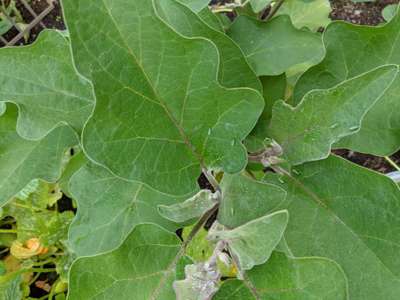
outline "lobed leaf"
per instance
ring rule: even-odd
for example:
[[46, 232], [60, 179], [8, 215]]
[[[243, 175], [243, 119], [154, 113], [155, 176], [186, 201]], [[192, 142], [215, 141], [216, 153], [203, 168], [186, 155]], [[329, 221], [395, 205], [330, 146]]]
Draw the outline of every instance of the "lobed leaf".
[[69, 239], [71, 246], [78, 256], [87, 256], [106, 252], [119, 247], [129, 234], [138, 224], [149, 223], [157, 224], [174, 232], [178, 228], [176, 224], [163, 218], [158, 212], [158, 206], [162, 204], [169, 205], [185, 200], [185, 197], [178, 197], [161, 193], [153, 190], [140, 182], [130, 182], [114, 176], [102, 167], [89, 163], [83, 167], [71, 178], [69, 190], [78, 203], [78, 210], [77, 215], [70, 228]]
[[174, 0], [155, 0], [156, 8], [157, 12], [161, 18], [171, 26], [174, 30], [187, 37], [203, 37], [208, 39], [216, 45], [219, 51], [220, 59], [219, 80], [223, 86], [232, 88], [243, 87], [247, 87], [262, 91], [261, 85], [256, 75], [247, 62], [241, 49], [223, 32], [217, 32], [208, 26], [195, 14]]
[[281, 300], [318, 300], [322, 299], [327, 300], [348, 300], [346, 278], [338, 265], [333, 261], [323, 258], [310, 257], [304, 258], [295, 258], [287, 257], [282, 253], [274, 252], [270, 260], [266, 264], [256, 267], [247, 273], [248, 278], [244, 281], [236, 280], [228, 280], [223, 283], [221, 288], [214, 298], [216, 300], [251, 300], [255, 299], [264, 300], [274, 299]]
[[165, 231], [154, 225], [140, 225], [130, 234], [121, 247], [114, 251], [106, 254], [78, 259], [73, 265], [70, 272], [70, 281], [69, 300], [104, 299], [118, 299], [157, 300], [170, 300], [175, 299], [172, 284], [176, 277], [176, 269], [171, 267], [180, 249], [180, 242], [176, 235]]
[[280, 8], [277, 13], [277, 15], [289, 15], [295, 27], [300, 29], [306, 27], [312, 31], [316, 31], [322, 27], [326, 27], [331, 21], [329, 17], [331, 10], [331, 8], [329, 0], [310, 0], [306, 1], [302, 0], [285, 0]]
[[337, 142], [342, 138], [353, 134], [360, 130], [362, 120], [366, 114], [390, 87], [398, 74], [398, 65], [388, 65], [376, 69], [352, 79], [348, 80], [333, 88], [325, 90], [314, 90], [305, 95], [302, 101], [294, 108], [282, 101], [276, 102], [274, 106], [269, 134], [283, 149], [284, 155], [291, 164], [298, 165], [308, 161], [312, 161], [326, 158], [329, 154], [333, 143]]
[[19, 112], [17, 127], [18, 134], [27, 139], [41, 139], [61, 123], [69, 124], [80, 134], [84, 124], [93, 110], [94, 102], [92, 88], [90, 83], [77, 74], [73, 65], [68, 41], [59, 32], [52, 30], [45, 30], [40, 34], [38, 39], [33, 45], [15, 48], [4, 48], [0, 50], [0, 102], [13, 102], [18, 106]]
[[258, 76], [264, 76], [279, 75], [285, 72], [301, 69], [306, 69], [318, 63], [322, 60], [325, 53], [322, 41], [318, 34], [303, 30], [296, 29], [292, 24], [288, 16], [279, 16], [267, 22], [263, 22], [243, 15], [236, 18], [232, 25], [228, 31], [228, 35], [239, 45], [253, 69]]
[[60, 126], [55, 128], [47, 135], [43, 139], [36, 141], [25, 140], [18, 135], [16, 131], [17, 115], [17, 108], [13, 105], [9, 104], [5, 113], [0, 118], [0, 206], [2, 206], [34, 179], [41, 179], [48, 182], [55, 182], [61, 175], [62, 162], [66, 151], [78, 143], [77, 137], [73, 131], [69, 126]]
[[285, 239], [294, 256], [317, 256], [326, 257], [335, 261], [342, 267], [348, 279], [349, 285], [349, 299], [360, 300], [375, 300], [380, 298], [390, 300], [398, 299], [400, 292], [400, 259], [399, 254], [400, 236], [399, 231], [400, 225], [398, 217], [400, 210], [400, 189], [390, 178], [360, 167], [335, 156], [331, 156], [326, 160], [305, 164], [294, 169], [293, 175], [280, 177], [271, 173], [265, 178], [268, 183], [278, 184], [288, 192], [288, 204], [282, 206], [289, 211], [291, 218], [285, 233]]
[[[329, 88], [339, 83], [377, 67], [387, 64], [400, 64], [400, 41], [399, 36], [400, 14], [399, 13], [384, 27], [370, 27], [353, 25], [342, 22], [334, 22], [325, 30], [324, 41], [327, 51], [325, 59], [302, 76], [296, 86], [294, 93], [295, 101], [299, 102], [305, 93], [315, 88]], [[361, 129], [357, 134], [344, 138], [334, 145], [335, 148], [346, 148], [361, 152], [382, 156], [391, 154], [399, 150], [400, 132], [400, 79], [399, 74], [394, 83], [367, 114], [362, 123]]]
[[173, 30], [159, 18], [153, 6], [154, 1], [145, 0], [131, 1], [124, 0], [84, 1], [73, 0], [63, 3], [71, 36], [73, 51], [78, 70], [93, 81], [97, 101], [96, 108], [83, 133], [83, 145], [85, 152], [91, 159], [104, 166], [120, 177], [145, 183], [162, 192], [184, 195], [196, 190], [196, 180], [200, 172], [201, 165], [211, 168], [221, 168], [230, 174], [243, 170], [247, 162], [247, 153], [241, 142], [254, 126], [263, 108], [263, 100], [257, 91], [246, 88], [226, 89], [217, 82], [219, 57], [216, 48], [211, 42], [202, 38], [185, 38]]

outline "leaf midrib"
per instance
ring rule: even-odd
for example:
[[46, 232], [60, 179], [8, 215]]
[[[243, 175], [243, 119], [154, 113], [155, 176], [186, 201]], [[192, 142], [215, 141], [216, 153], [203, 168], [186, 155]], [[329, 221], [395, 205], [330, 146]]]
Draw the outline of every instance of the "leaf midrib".
[[[133, 52], [131, 48], [128, 44], [119, 28], [117, 21], [114, 18], [112, 14], [110, 9], [106, 3], [105, 0], [101, 0], [113, 24], [129, 54], [132, 58], [136, 64], [140, 68], [145, 79], [154, 94], [158, 100], [160, 105], [164, 110], [168, 117], [176, 128], [181, 136], [184, 142], [188, 147], [192, 153], [197, 159], [199, 163], [202, 168], [206, 168], [203, 157], [196, 151], [194, 145], [192, 145], [183, 128], [179, 124], [179, 122], [175, 119], [162, 99], [152, 84], [145, 71], [142, 65], [138, 60], [136, 56]], [[153, 0], [147, 0], [152, 2], [153, 12], [155, 12], [154, 6], [153, 4]]]

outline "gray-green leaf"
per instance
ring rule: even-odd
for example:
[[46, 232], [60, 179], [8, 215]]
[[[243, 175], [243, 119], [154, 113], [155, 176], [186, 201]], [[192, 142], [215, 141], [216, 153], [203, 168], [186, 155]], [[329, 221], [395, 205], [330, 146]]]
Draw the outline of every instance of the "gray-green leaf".
[[[324, 41], [328, 52], [323, 62], [309, 70], [299, 81], [295, 89], [295, 100], [297, 104], [304, 94], [313, 89], [320, 88], [329, 88], [343, 81], [385, 64], [400, 64], [400, 41], [399, 37], [400, 19], [399, 12], [388, 24], [382, 27], [371, 27], [354, 25], [341, 22], [335, 22], [328, 26], [324, 35]], [[367, 114], [362, 123], [361, 130], [357, 134], [344, 138], [333, 146], [336, 148], [347, 148], [361, 152], [374, 154], [380, 156], [389, 155], [399, 150], [400, 132], [400, 75], [395, 82]]]
[[274, 104], [269, 135], [280, 144], [284, 151], [284, 155], [291, 164], [296, 165], [306, 162], [325, 158], [329, 155], [332, 144], [347, 136], [354, 134], [360, 129], [362, 120], [371, 107], [381, 98], [392, 84], [398, 73], [398, 65], [388, 65], [376, 69], [352, 79], [346, 81], [331, 89], [323, 90], [315, 90], [306, 94], [298, 106], [294, 108], [281, 101]]
[[176, 299], [172, 285], [176, 277], [176, 271], [174, 267], [174, 261], [180, 249], [180, 241], [174, 233], [169, 233], [154, 225], [140, 225], [131, 233], [121, 247], [114, 251], [106, 254], [78, 259], [73, 265], [70, 272], [70, 281], [69, 300], [105, 299], [170, 300]]
[[256, 299], [263, 300], [344, 300], [348, 300], [346, 278], [338, 265], [333, 261], [323, 258], [308, 257], [306, 258], [293, 258], [287, 257], [282, 253], [274, 252], [268, 263], [256, 267], [247, 273], [248, 277], [247, 281], [233, 280], [228, 280], [224, 282], [220, 290], [213, 299], [216, 300], [252, 300]]
[[285, 176], [280, 178], [276, 175], [270, 173], [267, 177], [267, 182], [279, 184], [288, 191], [288, 198], [289, 204], [285, 206], [288, 210], [291, 216], [289, 224], [285, 232], [285, 238], [290, 249], [295, 256], [318, 256], [330, 258], [338, 263], [343, 269], [349, 281], [349, 299], [360, 300], [374, 300], [378, 299], [393, 300], [399, 299], [400, 291], [400, 237], [399, 233], [400, 223], [400, 189], [390, 178], [358, 166], [340, 158], [332, 156], [325, 160], [306, 164], [295, 168], [291, 177]]
[[0, 101], [15, 103], [19, 109], [19, 114], [17, 130], [22, 137], [29, 139], [41, 139], [60, 123], [66, 123], [70, 125], [78, 132], [82, 131], [83, 126], [93, 109], [94, 103], [92, 88], [89, 82], [77, 74], [73, 65], [68, 41], [58, 32], [47, 30], [41, 33], [38, 39], [33, 45], [16, 48], [5, 48], [0, 50]]
[[157, 11], [161, 18], [181, 34], [188, 37], [203, 37], [208, 39], [215, 43], [219, 51], [220, 59], [219, 79], [222, 85], [232, 88], [243, 87], [248, 87], [253, 88], [261, 92], [261, 85], [256, 75], [246, 60], [242, 51], [227, 35], [222, 32], [216, 31], [208, 26], [195, 14], [184, 6], [178, 3], [174, 0], [155, 0]]
[[230, 174], [243, 170], [247, 162], [247, 152], [241, 142], [253, 128], [262, 111], [264, 104], [261, 95], [254, 90], [247, 88], [226, 89], [217, 82], [219, 55], [214, 44], [203, 38], [184, 38], [160, 19], [153, 7], [153, 1], [145, 0], [130, 1], [126, 0], [87, 1], [71, 0], [63, 3], [71, 36], [73, 52], [78, 69], [93, 82], [97, 101], [94, 113], [86, 125], [83, 136], [83, 146], [87, 155], [97, 163], [105, 166], [120, 177], [145, 183], [160, 191], [172, 194], [188, 194], [197, 188], [196, 182], [201, 164], [211, 168], [221, 168]]
[[270, 21], [264, 22], [245, 16], [239, 16], [233, 23], [228, 32], [229, 36], [240, 46], [249, 62], [258, 76], [277, 75], [287, 72], [302, 71], [320, 62], [325, 54], [323, 44], [320, 35], [309, 31], [296, 29], [292, 24], [288, 16], [281, 16], [274, 18]]
[[130, 182], [114, 176], [102, 167], [89, 163], [78, 171], [70, 180], [70, 191], [78, 203], [78, 211], [77, 216], [70, 228], [69, 237], [72, 249], [80, 256], [94, 255], [112, 250], [118, 247], [138, 224], [145, 223], [157, 224], [173, 232], [177, 229], [177, 225], [161, 217], [157, 211], [158, 204], [171, 205], [185, 199], [157, 192], [139, 182]]
[[285, 0], [280, 8], [277, 13], [277, 15], [284, 14], [289, 15], [295, 27], [300, 29], [306, 27], [313, 31], [317, 31], [321, 27], [326, 27], [331, 21], [329, 17], [331, 11], [330, 0]]
[[66, 151], [78, 143], [77, 137], [72, 129], [68, 126], [60, 126], [55, 128], [47, 135], [43, 139], [36, 141], [25, 140], [18, 135], [16, 131], [17, 116], [18, 114], [16, 106], [8, 103], [6, 113], [0, 117], [0, 206], [4, 205], [7, 201], [21, 190], [34, 179], [41, 179], [50, 182], [55, 182], [61, 175], [62, 161]]
[[264, 216], [274, 211], [274, 208], [281, 206], [285, 201], [286, 197], [286, 193], [283, 189], [276, 185], [266, 183], [254, 180], [247, 176], [241, 175], [227, 175], [225, 174], [221, 183], [223, 198], [219, 208], [218, 221], [223, 225], [229, 228], [236, 228], [250, 221]]
[[181, 223], [200, 217], [214, 206], [217, 204], [218, 195], [214, 194], [209, 190], [202, 190], [192, 197], [181, 203], [174, 204], [169, 206], [163, 205], [158, 205], [158, 210], [161, 216], [176, 223]]
[[235, 259], [238, 265], [240, 271], [252, 269], [254, 266], [262, 264], [266, 262], [280, 241], [288, 223], [289, 216], [287, 211], [282, 210], [251, 221], [245, 224], [230, 230], [211, 230], [208, 237], [212, 240], [221, 241], [225, 241], [227, 244], [231, 254]]

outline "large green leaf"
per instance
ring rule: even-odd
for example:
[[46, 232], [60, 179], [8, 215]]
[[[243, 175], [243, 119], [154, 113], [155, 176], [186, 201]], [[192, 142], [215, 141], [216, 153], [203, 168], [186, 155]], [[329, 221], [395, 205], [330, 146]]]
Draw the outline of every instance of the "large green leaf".
[[295, 256], [318, 256], [330, 258], [338, 263], [344, 270], [349, 282], [349, 299], [360, 300], [374, 300], [378, 299], [393, 300], [399, 299], [400, 293], [400, 258], [398, 254], [400, 250], [400, 221], [398, 217], [400, 213], [400, 191], [398, 186], [390, 179], [385, 176], [360, 167], [340, 158], [333, 156], [323, 161], [315, 162], [296, 167], [291, 177], [285, 176], [280, 177], [271, 173], [267, 177], [267, 182], [279, 184], [288, 191], [288, 198], [289, 204], [283, 206], [289, 210], [291, 218], [285, 234], [286, 241], [290, 249]]
[[317, 31], [320, 27], [324, 27], [328, 25], [331, 21], [329, 17], [331, 11], [330, 0], [285, 0], [280, 8], [277, 13], [278, 15], [283, 14], [289, 15], [295, 27], [300, 28], [306, 27], [313, 31]]
[[321, 38], [318, 34], [303, 30], [296, 29], [292, 24], [288, 16], [281, 16], [274, 18], [270, 21], [264, 22], [245, 16], [239, 16], [233, 23], [228, 32], [229, 36], [238, 44], [243, 51], [250, 64], [253, 68], [257, 75], [278, 75], [283, 73], [306, 69], [322, 60], [325, 52]]
[[282, 206], [286, 198], [286, 193], [283, 189], [276, 185], [266, 183], [254, 180], [249, 177], [242, 175], [225, 175], [221, 184], [223, 198], [220, 205], [218, 216], [218, 221], [223, 225], [229, 228], [235, 228], [273, 212], [275, 207]]
[[180, 242], [176, 235], [165, 231], [154, 225], [140, 225], [132, 232], [122, 246], [113, 252], [97, 256], [78, 259], [73, 265], [70, 272], [70, 281], [69, 300], [106, 299], [165, 300], [176, 299], [172, 284], [176, 277], [175, 268], [171, 268], [174, 264], [174, 260], [180, 249]]
[[[335, 22], [328, 26], [324, 35], [324, 40], [327, 50], [327, 55], [323, 62], [308, 71], [299, 81], [295, 90], [295, 99], [298, 103], [305, 93], [316, 88], [329, 88], [347, 79], [358, 75], [378, 66], [386, 64], [400, 64], [400, 41], [399, 36], [400, 14], [396, 15], [385, 27], [363, 27], [340, 22]], [[353, 150], [378, 155], [387, 155], [393, 153], [399, 148], [400, 142], [400, 76], [382, 98], [368, 113], [363, 121], [361, 129], [358, 133], [342, 140], [334, 146], [337, 148], [349, 148]]]
[[361, 122], [368, 111], [381, 97], [391, 85], [398, 72], [398, 65], [388, 65], [374, 70], [347, 81], [331, 89], [310, 91], [303, 99], [295, 109], [282, 101], [275, 103], [273, 111], [269, 135], [279, 143], [283, 149], [285, 158], [295, 166], [304, 162], [326, 158], [330, 153], [331, 145], [346, 136], [353, 134], [361, 128]]
[[135, 226], [142, 223], [154, 223], [173, 231], [177, 230], [177, 225], [158, 214], [158, 205], [170, 205], [185, 199], [157, 192], [139, 182], [130, 182], [114, 176], [104, 168], [89, 163], [81, 169], [70, 179], [70, 191], [73, 197], [78, 203], [78, 215], [70, 227], [69, 238], [73, 250], [80, 256], [92, 255], [108, 251], [117, 248], [126, 238]]
[[93, 82], [97, 99], [95, 112], [85, 127], [83, 135], [83, 145], [88, 156], [121, 177], [146, 183], [162, 192], [178, 194], [186, 194], [196, 189], [196, 180], [200, 172], [200, 165], [222, 169], [230, 174], [242, 170], [247, 162], [247, 152], [241, 142], [251, 130], [262, 111], [264, 103], [259, 93], [247, 88], [226, 89], [217, 80], [219, 53], [213, 43], [202, 38], [184, 38], [163, 22], [154, 11], [153, 1], [145, 0], [130, 1], [126, 0], [83, 1], [74, 0], [63, 3], [71, 36], [74, 57], [79, 70]]
[[233, 88], [236, 87], [249, 87], [260, 91], [262, 90], [260, 82], [246, 60], [241, 50], [228, 36], [221, 32], [213, 30], [208, 26], [195, 14], [184, 6], [178, 3], [174, 0], [155, 0], [158, 14], [170, 25], [178, 32], [183, 35], [189, 37], [203, 37], [212, 41], [218, 48], [220, 56], [220, 62], [219, 79], [222, 85]]
[[14, 272], [16, 273], [11, 273], [0, 276], [0, 300], [21, 300], [23, 296], [23, 294], [21, 288], [22, 277], [20, 273], [18, 272]]
[[271, 258], [266, 264], [256, 267], [247, 273], [248, 277], [245, 281], [235, 280], [228, 280], [223, 283], [221, 288], [213, 300], [251, 300], [255, 299], [262, 300], [342, 300], [348, 300], [346, 278], [338, 265], [334, 262], [324, 258], [316, 258], [312, 257], [304, 258], [290, 258], [279, 252], [275, 252]]
[[20, 135], [29, 139], [39, 139], [47, 134], [60, 123], [66, 123], [72, 126], [76, 131], [81, 132], [83, 126], [93, 109], [94, 103], [92, 89], [90, 83], [77, 74], [73, 65], [68, 41], [58, 31], [43, 31], [34, 45], [17, 48], [5, 48], [0, 50], [0, 101], [8, 101], [17, 104], [19, 111], [17, 130]]
[[0, 206], [4, 205], [8, 200], [21, 190], [34, 179], [42, 179], [49, 182], [54, 182], [60, 177], [63, 158], [67, 149], [78, 143], [78, 139], [72, 129], [67, 126], [60, 126], [55, 128], [46, 136], [42, 139], [37, 141], [31, 141], [23, 139], [16, 133], [17, 113], [17, 109], [14, 105], [8, 104], [6, 113], [0, 117]]

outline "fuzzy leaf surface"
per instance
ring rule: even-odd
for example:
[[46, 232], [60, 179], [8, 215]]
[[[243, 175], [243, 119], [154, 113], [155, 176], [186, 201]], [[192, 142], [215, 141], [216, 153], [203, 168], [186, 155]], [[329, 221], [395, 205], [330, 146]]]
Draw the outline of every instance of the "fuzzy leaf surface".
[[398, 254], [400, 249], [400, 222], [398, 216], [400, 212], [400, 191], [398, 186], [389, 178], [356, 165], [338, 157], [332, 156], [325, 160], [305, 164], [294, 169], [293, 175], [280, 177], [271, 173], [266, 177], [266, 181], [275, 184], [280, 184], [288, 193], [288, 202], [283, 206], [289, 211], [291, 218], [285, 233], [285, 239], [294, 256], [317, 256], [326, 257], [335, 261], [343, 268], [349, 283], [349, 299], [360, 300], [375, 300], [380, 298], [390, 300], [398, 299], [400, 294], [400, 258]]
[[229, 228], [235, 228], [273, 212], [276, 207], [282, 206], [286, 198], [286, 191], [281, 188], [277, 185], [256, 181], [247, 176], [241, 175], [225, 175], [221, 183], [223, 198], [221, 202], [217, 219], [223, 225]]
[[245, 224], [230, 230], [211, 231], [209, 237], [213, 240], [221, 240], [227, 242], [231, 255], [236, 259], [239, 270], [250, 270], [255, 266], [265, 263], [270, 257], [273, 251], [281, 240], [289, 219], [288, 211], [282, 210], [251, 221]]
[[138, 224], [145, 223], [159, 224], [169, 230], [174, 231], [178, 228], [174, 223], [163, 218], [158, 212], [158, 205], [171, 205], [185, 199], [157, 192], [139, 182], [130, 182], [116, 177], [102, 167], [90, 163], [81, 168], [70, 180], [70, 192], [78, 203], [78, 211], [77, 216], [70, 228], [69, 237], [72, 249], [80, 256], [94, 255], [115, 249], [124, 241], [129, 234]]
[[175, 268], [170, 270], [170, 266], [173, 262], [180, 248], [180, 241], [174, 233], [169, 233], [154, 225], [140, 225], [131, 233], [121, 247], [114, 251], [106, 254], [78, 259], [73, 265], [70, 272], [70, 281], [69, 300], [105, 299], [170, 300], [176, 299], [172, 284], [176, 277]]
[[0, 118], [0, 206], [3, 206], [7, 201], [21, 190], [34, 179], [41, 179], [50, 182], [55, 182], [61, 175], [62, 160], [68, 148], [72, 147], [79, 142], [73, 130], [68, 126], [60, 126], [55, 128], [47, 135], [43, 139], [36, 141], [25, 140], [18, 135], [16, 131], [17, 116], [18, 114], [16, 106], [8, 103], [6, 112]]
[[163, 205], [158, 205], [158, 210], [161, 216], [176, 223], [182, 223], [202, 216], [206, 212], [218, 203], [213, 197], [213, 193], [209, 190], [200, 190], [197, 194], [181, 203], [177, 203], [169, 206]]
[[[343, 81], [385, 64], [400, 64], [400, 40], [399, 36], [400, 14], [398, 13], [386, 26], [376, 27], [358, 26], [341, 22], [335, 22], [328, 26], [324, 35], [324, 41], [327, 51], [325, 59], [318, 65], [311, 69], [301, 77], [295, 89], [295, 101], [299, 102], [305, 93], [313, 89], [324, 88], [329, 88]], [[334, 148], [347, 148], [357, 151], [382, 156], [391, 154], [399, 150], [400, 132], [400, 75], [391, 87], [368, 113], [362, 123], [361, 129], [357, 134], [344, 138], [336, 144]]]
[[92, 89], [90, 83], [77, 74], [73, 65], [68, 41], [59, 32], [49, 30], [41, 33], [38, 39], [33, 45], [22, 47], [0, 49], [0, 101], [15, 103], [19, 109], [19, 116], [17, 126], [18, 133], [26, 139], [41, 139], [60, 123], [66, 123], [73, 127], [77, 132], [81, 132], [84, 124], [93, 109], [94, 103]]
[[174, 0], [154, 0], [160, 17], [182, 35], [189, 37], [203, 37], [212, 41], [218, 48], [220, 56], [220, 62], [219, 79], [222, 85], [233, 88], [240, 87], [247, 87], [255, 89], [261, 92], [262, 88], [260, 82], [246, 60], [242, 51], [227, 35], [222, 32], [216, 31], [211, 28], [204, 23], [201, 18], [185, 7]]
[[319, 35], [305, 30], [296, 29], [292, 24], [289, 16], [279, 16], [267, 22], [263, 22], [243, 15], [235, 19], [227, 34], [239, 45], [253, 69], [258, 76], [264, 76], [279, 75], [285, 72], [309, 67], [320, 62], [324, 55], [324, 49], [323, 44]]
[[196, 189], [196, 180], [200, 172], [200, 164], [212, 168], [221, 168], [230, 174], [243, 170], [247, 162], [246, 149], [241, 143], [254, 126], [262, 111], [264, 103], [261, 95], [252, 89], [244, 88], [228, 89], [221, 86], [217, 80], [219, 58], [217, 49], [210, 41], [200, 38], [185, 38], [173, 30], [158, 17], [151, 0], [129, 1], [125, 0], [85, 1], [72, 0], [63, 2], [70, 32], [75, 61], [80, 72], [93, 81], [97, 101], [95, 111], [84, 130], [83, 145], [88, 156], [121, 177], [145, 183], [162, 192], [181, 195], [189, 193]]
[[388, 65], [376, 69], [344, 82], [333, 88], [325, 90], [314, 90], [305, 95], [302, 101], [294, 108], [282, 101], [276, 102], [273, 108], [271, 124], [269, 131], [269, 135], [280, 144], [284, 151], [284, 155], [289, 162], [294, 165], [325, 158], [329, 155], [332, 144], [347, 136], [354, 134], [360, 129], [362, 120], [366, 114], [390, 87], [398, 74], [398, 65]]
[[264, 300], [290, 300], [294, 299], [299, 300], [347, 300], [346, 285], [346, 279], [340, 267], [334, 262], [327, 259], [310, 257], [308, 258], [293, 258], [287, 257], [282, 253], [274, 252], [270, 260], [266, 264], [256, 267], [247, 273], [247, 281], [233, 280], [228, 280], [223, 283], [221, 288], [214, 298], [216, 300], [251, 300], [255, 299]]

